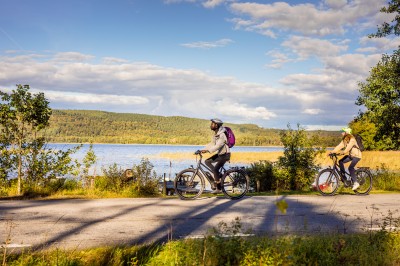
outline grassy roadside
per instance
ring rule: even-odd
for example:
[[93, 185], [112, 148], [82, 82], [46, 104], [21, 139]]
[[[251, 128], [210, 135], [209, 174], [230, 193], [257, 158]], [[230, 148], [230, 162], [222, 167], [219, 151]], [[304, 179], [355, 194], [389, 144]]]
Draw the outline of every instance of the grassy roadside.
[[[362, 153], [363, 157], [358, 166], [367, 167], [374, 169], [378, 168], [382, 166], [382, 164], [385, 165], [388, 170], [400, 170], [400, 151], [365, 151]], [[276, 152], [238, 152], [232, 151], [231, 163], [244, 163], [248, 164], [262, 160], [272, 161], [277, 161], [280, 156], [283, 156], [283, 152], [278, 151]], [[195, 155], [191, 153], [160, 153], [159, 156], [163, 158], [167, 158], [171, 160], [181, 160], [191, 158], [195, 159]], [[325, 153], [327, 154], [317, 158], [317, 163], [323, 166], [327, 166], [332, 164], [332, 162], [328, 156], [329, 151]]]
[[271, 265], [400, 265], [400, 232], [388, 232], [384, 228], [378, 232], [359, 234], [327, 234], [315, 236], [308, 235], [298, 236], [289, 235], [279, 236], [264, 236], [246, 237], [232, 236], [228, 238], [223, 236], [221, 231], [207, 235], [202, 239], [188, 239], [156, 244], [125, 246], [103, 247], [81, 250], [63, 250], [59, 248], [40, 252], [32, 252], [28, 250], [18, 254], [3, 253], [2, 261], [4, 265], [124, 265]]

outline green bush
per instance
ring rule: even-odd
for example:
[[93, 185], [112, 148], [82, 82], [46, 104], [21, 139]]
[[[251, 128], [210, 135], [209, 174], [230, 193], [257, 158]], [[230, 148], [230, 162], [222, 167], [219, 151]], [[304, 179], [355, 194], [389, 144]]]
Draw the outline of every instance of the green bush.
[[62, 189], [67, 191], [71, 191], [82, 188], [82, 184], [78, 181], [74, 179], [66, 179], [63, 185]]
[[99, 176], [95, 178], [95, 187], [96, 189], [109, 191], [118, 192], [123, 188], [124, 184], [124, 179], [123, 170], [115, 163], [113, 164], [107, 168], [102, 168], [103, 176]]
[[132, 177], [133, 181], [132, 186], [137, 192], [137, 196], [149, 196], [158, 194], [158, 183], [161, 179], [156, 173], [153, 169], [154, 167], [152, 163], [146, 158], [142, 158], [140, 164], [132, 166], [132, 172], [133, 176]]
[[250, 187], [251, 187], [255, 188], [257, 192], [269, 191], [273, 189], [273, 184], [275, 183], [275, 179], [276, 179], [273, 172], [273, 163], [269, 161], [261, 161], [253, 163], [248, 167], [246, 168], [246, 172], [247, 172], [250, 178]]
[[373, 179], [373, 185], [375, 189], [390, 191], [399, 191], [400, 189], [400, 172], [394, 172], [389, 170], [385, 164], [382, 164], [381, 167], [376, 169]]
[[318, 148], [314, 146], [321, 141], [317, 134], [310, 137], [306, 134], [305, 130], [298, 125], [298, 130], [292, 130], [288, 124], [288, 130], [281, 132], [281, 140], [284, 146], [284, 155], [279, 158], [279, 166], [288, 172], [290, 180], [290, 190], [304, 190], [309, 188], [314, 179], [315, 175], [318, 171], [319, 168], [315, 161], [316, 161], [316, 156], [325, 152], [325, 148]]

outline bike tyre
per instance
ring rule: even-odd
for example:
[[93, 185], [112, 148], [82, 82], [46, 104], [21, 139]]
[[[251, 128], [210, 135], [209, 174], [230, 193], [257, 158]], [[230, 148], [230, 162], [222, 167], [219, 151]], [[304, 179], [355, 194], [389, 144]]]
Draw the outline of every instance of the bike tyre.
[[[174, 188], [177, 195], [183, 200], [193, 200], [197, 198], [201, 195], [204, 190], [205, 186], [205, 182], [203, 177], [194, 169], [188, 168], [189, 169], [185, 169], [178, 173], [174, 181]], [[192, 182], [197, 182], [195, 186], [194, 187], [191, 183], [189, 186], [188, 182], [188, 178], [193, 178]], [[195, 175], [194, 177], [192, 176]]]
[[222, 184], [221, 188], [224, 195], [229, 198], [232, 199], [239, 199], [243, 197], [248, 192], [249, 188], [249, 177], [245, 171], [240, 169], [228, 169], [224, 174], [221, 179], [221, 184]]
[[[328, 169], [321, 170], [319, 173], [317, 177], [316, 182], [317, 189], [321, 195], [326, 196], [331, 196], [335, 194], [339, 187], [339, 179], [337, 175], [333, 169]], [[329, 184], [326, 184], [328, 180]]]
[[357, 169], [355, 173], [357, 178], [357, 182], [359, 182], [360, 186], [357, 190], [353, 191], [357, 194], [360, 195], [366, 195], [371, 191], [372, 187], [372, 176], [369, 170], [364, 169], [360, 168], [361, 169]]

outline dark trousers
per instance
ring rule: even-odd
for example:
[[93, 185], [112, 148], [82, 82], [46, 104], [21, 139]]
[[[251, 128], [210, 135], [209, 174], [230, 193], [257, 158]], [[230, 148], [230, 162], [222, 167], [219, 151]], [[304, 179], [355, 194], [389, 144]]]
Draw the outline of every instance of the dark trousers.
[[356, 157], [352, 157], [348, 155], [347, 155], [340, 159], [339, 161], [340, 171], [341, 169], [342, 173], [345, 173], [344, 163], [351, 162], [348, 169], [349, 169], [350, 175], [353, 182], [353, 183], [357, 181], [357, 178], [355, 174], [355, 168], [356, 164], [362, 159]]
[[209, 158], [205, 160], [205, 164], [213, 171], [214, 179], [218, 183], [221, 177], [219, 173], [220, 169], [226, 162], [230, 160], [230, 153], [228, 153], [226, 154], [220, 155], [216, 154]]

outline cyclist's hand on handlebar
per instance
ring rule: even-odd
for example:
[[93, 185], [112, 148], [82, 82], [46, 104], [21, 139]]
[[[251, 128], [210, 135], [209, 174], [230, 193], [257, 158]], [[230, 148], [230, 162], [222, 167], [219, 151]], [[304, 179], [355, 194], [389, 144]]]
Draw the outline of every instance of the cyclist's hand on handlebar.
[[196, 150], [194, 154], [197, 155], [201, 153], [201, 151], [200, 150]]

